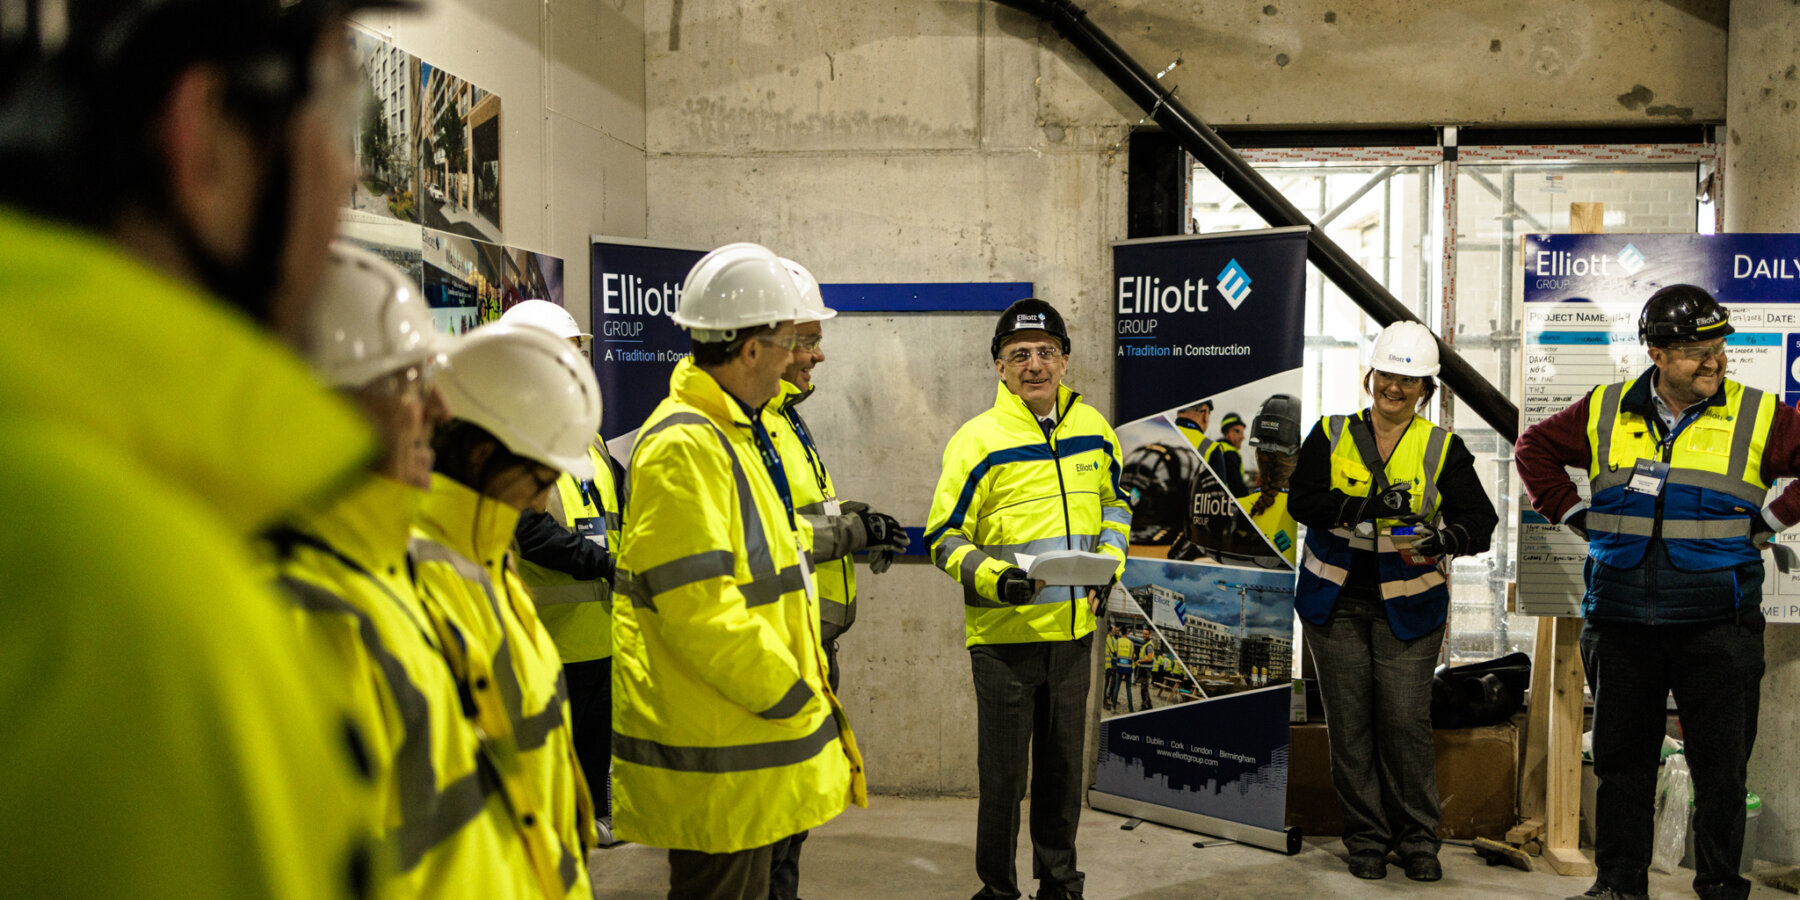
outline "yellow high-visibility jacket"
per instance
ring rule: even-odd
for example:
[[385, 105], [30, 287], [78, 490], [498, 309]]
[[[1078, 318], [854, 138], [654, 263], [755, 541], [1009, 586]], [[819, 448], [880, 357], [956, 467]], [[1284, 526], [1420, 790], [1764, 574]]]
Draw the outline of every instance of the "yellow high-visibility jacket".
[[[530, 850], [549, 892], [585, 899], [591, 894], [585, 852], [596, 845], [593, 803], [573, 748], [562, 665], [554, 641], [537, 617], [533, 603], [511, 567], [510, 548], [520, 511], [441, 475], [434, 475], [432, 487], [416, 518], [410, 547], [420, 592], [430, 612], [458, 632], [465, 649], [447, 654], [471, 686], [479, 723], [494, 745], [503, 785], [513, 799]], [[515, 786], [523, 779], [522, 796]]]
[[295, 603], [302, 627], [332, 649], [340, 672], [373, 725], [367, 732], [370, 764], [381, 805], [386, 877], [376, 896], [387, 898], [490, 898], [543, 897], [522, 834], [526, 830], [514, 817], [473, 723], [464, 715], [457, 680], [442, 651], [429, 614], [415, 592], [406, 553], [409, 529], [424, 492], [387, 478], [372, 474], [337, 502], [299, 516], [275, 536], [279, 584]]
[[[517, 562], [519, 575], [538, 607], [539, 618], [552, 635], [564, 663], [585, 662], [612, 656], [611, 619], [612, 586], [602, 579], [582, 581], [520, 558]], [[596, 470], [592, 482], [584, 482], [567, 473], [561, 474], [549, 496], [548, 513], [564, 526], [603, 540], [608, 553], [616, 555], [620, 542], [623, 505], [616, 490], [610, 458], [603, 442], [596, 436], [587, 450]]]
[[614, 827], [621, 838], [653, 846], [722, 854], [759, 847], [830, 821], [850, 802], [867, 805], [861, 760], [840, 705], [826, 684], [818, 612], [802, 547], [804, 520], [791, 518], [759, 450], [755, 418], [689, 358], [676, 365], [670, 393], [639, 430], [630, 470], [631, 515], [626, 524], [614, 618]]
[[862, 528], [855, 515], [843, 513], [830, 475], [795, 406], [811, 394], [783, 380], [781, 393], [765, 407], [765, 420], [788, 477], [796, 513], [806, 519], [812, 536], [811, 550], [820, 611], [822, 637], [827, 641], [834, 640], [851, 627], [855, 620], [856, 584], [852, 534]]
[[1001, 602], [996, 588], [1000, 575], [1017, 564], [1018, 555], [1065, 549], [1101, 552], [1119, 559], [1114, 578], [1123, 571], [1130, 525], [1130, 506], [1118, 487], [1121, 454], [1115, 433], [1102, 417], [1067, 386], [1059, 387], [1057, 423], [1048, 438], [1033, 413], [1001, 382], [994, 406], [966, 422], [947, 444], [925, 535], [934, 562], [963, 586], [967, 645], [1079, 639], [1093, 630], [1096, 624], [1083, 588], [1045, 587], [1027, 605], [1013, 606]]
[[354, 896], [353, 872], [368, 872], [375, 840], [375, 795], [352, 761], [344, 694], [315, 676], [325, 662], [298, 637], [287, 602], [270, 588], [251, 549], [251, 535], [358, 470], [374, 443], [359, 414], [325, 389], [286, 348], [233, 310], [86, 233], [0, 209], [0, 500], [0, 703], [7, 729], [0, 750], [0, 893], [22, 897], [126, 897], [150, 900], [338, 900]]

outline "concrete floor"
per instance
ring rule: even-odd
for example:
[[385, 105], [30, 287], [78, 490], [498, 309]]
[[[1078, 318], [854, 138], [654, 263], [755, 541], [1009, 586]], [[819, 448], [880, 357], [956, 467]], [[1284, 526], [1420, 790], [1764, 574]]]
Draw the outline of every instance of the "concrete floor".
[[[1530, 874], [1506, 867], [1489, 868], [1467, 848], [1446, 845], [1440, 855], [1446, 878], [1437, 884], [1410, 883], [1394, 865], [1385, 881], [1359, 881], [1345, 872], [1341, 845], [1335, 838], [1311, 838], [1294, 858], [1238, 844], [1195, 850], [1197, 835], [1149, 823], [1122, 832], [1123, 817], [1084, 808], [1078, 844], [1087, 881], [1086, 896], [1095, 900], [1193, 900], [1197, 898], [1353, 898], [1403, 896], [1450, 898], [1562, 898], [1586, 890], [1590, 879], [1557, 877], [1541, 866]], [[973, 872], [974, 799], [916, 798], [874, 797], [868, 810], [854, 808], [810, 835], [802, 859], [801, 895], [812, 900], [902, 897], [965, 899], [979, 888]], [[598, 899], [649, 900], [666, 896], [668, 872], [665, 852], [634, 844], [594, 852], [589, 860]], [[1692, 898], [1690, 870], [1672, 876], [1652, 872], [1651, 898]], [[1030, 873], [1029, 841], [1022, 833], [1018, 862], [1022, 879]], [[1772, 898], [1792, 896], [1758, 884], [1750, 896]], [[1021, 881], [1028, 895], [1036, 887]]]

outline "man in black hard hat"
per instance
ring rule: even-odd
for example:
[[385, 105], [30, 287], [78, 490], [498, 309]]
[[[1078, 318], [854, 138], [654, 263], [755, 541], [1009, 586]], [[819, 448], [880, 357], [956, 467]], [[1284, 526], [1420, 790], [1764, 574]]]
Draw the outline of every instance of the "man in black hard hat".
[[11, 727], [0, 747], [0, 863], [9, 896], [203, 899], [360, 897], [384, 866], [367, 841], [376, 823], [363, 731], [344, 716], [343, 684], [321, 684], [326, 665], [300, 638], [249, 549], [250, 537], [296, 506], [343, 482], [375, 448], [365, 423], [271, 335], [298, 337], [349, 182], [348, 147], [361, 85], [349, 63], [341, 15], [362, 3], [307, 0], [0, 0], [0, 318], [0, 469], [0, 504], [8, 519], [0, 562], [0, 712]]
[[1082, 799], [1083, 746], [1092, 634], [1108, 578], [1090, 587], [1050, 587], [1027, 576], [1021, 555], [1068, 549], [1100, 552], [1116, 559], [1110, 581], [1123, 570], [1132, 515], [1118, 483], [1121, 453], [1113, 428], [1063, 382], [1070, 342], [1061, 315], [1047, 303], [1032, 297], [1012, 304], [998, 319], [991, 347], [999, 380], [994, 406], [963, 424], [947, 445], [925, 535], [934, 562], [961, 585], [978, 712], [979, 807], [975, 853], [981, 900], [1011, 900], [1020, 896], [1014, 862], [1020, 803], [1026, 791], [1028, 765], [1032, 798], [1030, 829], [1039, 899], [1080, 898], [1085, 875], [1076, 868], [1075, 839]]
[[[1800, 474], [1800, 416], [1772, 395], [1727, 379], [1726, 338], [1734, 332], [1728, 311], [1701, 287], [1677, 283], [1653, 293], [1640, 314], [1639, 331], [1653, 365], [1635, 380], [1596, 387], [1586, 398], [1526, 430], [1515, 446], [1515, 462], [1536, 510], [1588, 540], [1581, 648], [1595, 695], [1593, 752], [1600, 785], [1596, 813], [1596, 882], [1583, 897], [1638, 898], [1646, 897], [1659, 748], [1665, 729], [1665, 699], [1673, 691], [1681, 716], [1695, 788], [1696, 892], [1703, 898], [1744, 898], [1750, 883], [1737, 873], [1744, 837], [1745, 771], [1755, 736], [1763, 661], [1761, 596], [1765, 570], [1759, 552], [1773, 535], [1800, 520], [1800, 489], [1791, 486], [1766, 507], [1762, 504], [1774, 479]], [[1583, 503], [1564, 466], [1587, 470], [1593, 499]]]

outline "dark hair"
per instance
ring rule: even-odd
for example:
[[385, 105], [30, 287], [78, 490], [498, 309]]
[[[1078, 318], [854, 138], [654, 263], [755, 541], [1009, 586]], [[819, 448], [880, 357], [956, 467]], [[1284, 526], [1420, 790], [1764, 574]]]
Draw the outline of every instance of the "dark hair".
[[[499, 475], [513, 468], [534, 466], [536, 461], [513, 453], [504, 443], [480, 426], [466, 420], [456, 419], [436, 429], [431, 442], [435, 455], [434, 470], [485, 496], [486, 490]], [[473, 462], [477, 449], [490, 445], [494, 448], [478, 468]]]
[[1279, 454], [1267, 449], [1259, 448], [1255, 451], [1258, 465], [1258, 484], [1260, 492], [1251, 512], [1252, 517], [1260, 515], [1269, 509], [1282, 490], [1287, 487], [1297, 463], [1297, 454]]
[[776, 328], [772, 325], [761, 325], [738, 329], [737, 337], [730, 341], [704, 342], [694, 338], [691, 342], [692, 358], [696, 365], [705, 368], [722, 366], [731, 362], [745, 343], [761, 335], [774, 332]]
[[[1435, 376], [1421, 376], [1422, 384], [1422, 393], [1414, 412], [1423, 411], [1436, 392], [1437, 382]], [[1372, 381], [1375, 370], [1370, 368], [1365, 374], [1363, 385], [1364, 393], [1371, 397], [1374, 396]]]

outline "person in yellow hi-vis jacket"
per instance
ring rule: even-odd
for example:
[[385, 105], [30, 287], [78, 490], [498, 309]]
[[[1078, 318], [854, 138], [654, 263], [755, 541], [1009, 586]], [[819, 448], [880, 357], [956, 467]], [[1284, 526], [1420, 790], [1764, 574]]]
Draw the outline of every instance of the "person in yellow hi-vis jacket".
[[799, 298], [794, 281], [771, 250], [740, 242], [715, 249], [689, 271], [675, 322], [692, 331], [693, 355], [676, 365], [668, 395], [639, 429], [629, 471], [630, 516], [625, 527], [614, 613], [614, 827], [619, 838], [670, 850], [671, 898], [767, 898], [774, 843], [831, 820], [850, 802], [867, 805], [860, 757], [838, 701], [826, 682], [815, 590], [804, 548], [806, 524], [794, 508], [787, 475], [762, 420], [762, 406], [774, 398], [797, 341], [793, 323]]
[[313, 675], [330, 660], [298, 636], [289, 604], [274, 591], [253, 552], [253, 535], [352, 477], [374, 445], [358, 411], [321, 385], [291, 350], [323, 266], [341, 200], [353, 185], [347, 133], [362, 81], [348, 56], [342, 15], [372, 4], [350, 0], [15, 1], [0, 3], [0, 417], [0, 802], [0, 893], [10, 897], [130, 900], [347, 900], [372, 888], [377, 801], [358, 759], [363, 735], [346, 716], [348, 696]]
[[477, 723], [497, 752], [499, 777], [523, 824], [539, 878], [552, 895], [587, 898], [590, 894], [585, 852], [596, 845], [594, 808], [570, 735], [566, 687], [559, 652], [514, 569], [511, 545], [520, 510], [541, 507], [562, 472], [592, 477], [587, 445], [600, 419], [600, 394], [590, 365], [574, 348], [535, 327], [494, 323], [472, 330], [455, 349], [439, 382], [454, 420], [434, 436], [435, 470], [431, 490], [417, 516], [411, 548], [421, 590], [441, 632], [455, 632], [444, 643], [469, 686]]
[[281, 589], [293, 600], [304, 629], [332, 649], [351, 694], [368, 726], [367, 757], [380, 802], [384, 852], [376, 896], [387, 898], [458, 898], [541, 897], [520, 823], [498, 787], [480, 735], [463, 710], [460, 685], [412, 582], [407, 550], [411, 521], [430, 485], [433, 454], [428, 443], [433, 429], [449, 417], [432, 379], [451, 340], [435, 331], [423, 296], [407, 275], [373, 254], [342, 244], [335, 246], [331, 270], [307, 324], [306, 356], [320, 376], [356, 403], [381, 437], [381, 450], [367, 472], [334, 501], [307, 509], [270, 534]]
[[[579, 479], [565, 471], [549, 494], [547, 510], [523, 510], [515, 534], [519, 572], [559, 650], [568, 689], [572, 731], [577, 753], [597, 805], [596, 833], [601, 846], [613, 845], [610, 814], [611, 688], [613, 557], [620, 542], [623, 506], [611, 456], [597, 434], [586, 449], [594, 468], [593, 478]], [[502, 322], [540, 327], [589, 356], [583, 343], [593, 335], [582, 331], [569, 311], [550, 301], [529, 299], [512, 306], [501, 317]]]
[[[781, 261], [794, 278], [802, 300], [796, 322], [797, 343], [780, 384], [780, 394], [764, 406], [764, 420], [789, 481], [795, 511], [810, 527], [801, 530], [808, 535], [820, 610], [820, 633], [827, 665], [827, 681], [833, 693], [840, 693], [840, 672], [837, 660], [838, 639], [855, 623], [858, 590], [853, 554], [868, 549], [870, 572], [880, 575], [891, 566], [895, 554], [905, 552], [910, 539], [898, 521], [858, 501], [840, 501], [819, 447], [798, 407], [814, 393], [813, 369], [826, 358], [822, 343], [822, 323], [837, 313], [825, 306], [817, 279], [801, 264], [784, 257]], [[807, 833], [802, 830], [774, 847], [769, 900], [798, 900], [798, 861]]]
[[1041, 898], [1080, 897], [1085, 879], [1076, 866], [1075, 838], [1081, 803], [1082, 756], [1089, 677], [1089, 649], [1098, 607], [1111, 585], [1048, 588], [1027, 578], [1018, 557], [1062, 549], [1102, 552], [1118, 559], [1112, 583], [1124, 569], [1131, 510], [1119, 487], [1121, 453], [1116, 436], [1102, 416], [1062, 383], [1071, 342], [1059, 312], [1040, 299], [1029, 298], [1013, 303], [998, 320], [991, 346], [999, 381], [994, 406], [965, 423], [948, 442], [925, 536], [935, 563], [960, 583], [977, 700], [980, 801], [975, 853], [982, 898], [1017, 898], [1019, 893], [1014, 862], [1019, 804], [1025, 792], [1028, 760], [1032, 773], [1031, 835]]

